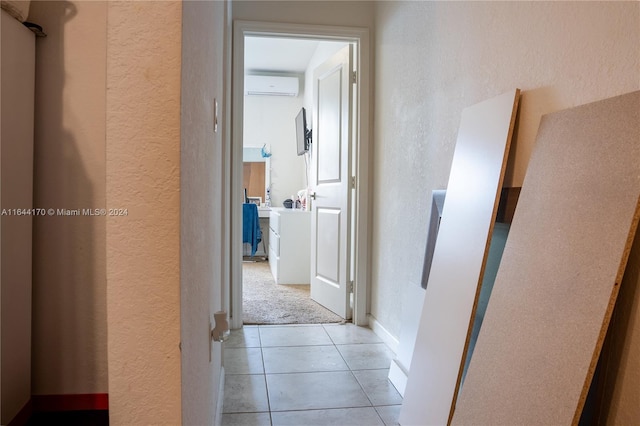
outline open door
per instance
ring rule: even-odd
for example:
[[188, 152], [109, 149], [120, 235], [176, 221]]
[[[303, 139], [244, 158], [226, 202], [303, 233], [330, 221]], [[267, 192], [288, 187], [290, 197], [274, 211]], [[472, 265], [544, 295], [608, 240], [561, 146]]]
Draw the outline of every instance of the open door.
[[350, 44], [314, 70], [314, 118], [311, 163], [311, 184], [313, 191], [311, 230], [311, 298], [345, 319], [351, 319], [350, 295], [351, 291], [350, 278], [350, 245], [351, 147], [352, 125], [352, 66], [353, 48]]

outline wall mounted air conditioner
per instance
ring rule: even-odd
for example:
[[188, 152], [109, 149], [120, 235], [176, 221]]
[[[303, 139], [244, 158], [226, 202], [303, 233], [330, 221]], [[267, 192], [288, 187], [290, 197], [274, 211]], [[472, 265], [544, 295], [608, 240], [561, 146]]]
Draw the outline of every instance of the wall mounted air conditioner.
[[299, 82], [298, 77], [271, 76], [249, 75], [245, 77], [245, 94], [250, 95], [288, 96], [298, 96]]

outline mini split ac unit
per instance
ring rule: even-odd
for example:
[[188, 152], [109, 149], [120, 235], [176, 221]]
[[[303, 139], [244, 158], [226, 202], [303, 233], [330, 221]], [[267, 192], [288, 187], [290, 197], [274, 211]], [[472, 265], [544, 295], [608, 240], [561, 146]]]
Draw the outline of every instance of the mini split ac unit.
[[297, 96], [299, 87], [299, 79], [295, 77], [271, 76], [249, 75], [245, 77], [245, 94], [250, 95], [288, 96]]

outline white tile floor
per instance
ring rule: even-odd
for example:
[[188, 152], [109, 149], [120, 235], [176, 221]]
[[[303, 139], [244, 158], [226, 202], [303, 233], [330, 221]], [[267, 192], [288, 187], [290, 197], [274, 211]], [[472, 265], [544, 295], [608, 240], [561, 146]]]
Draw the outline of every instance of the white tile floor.
[[222, 426], [233, 425], [277, 426], [282, 425], [345, 425], [397, 425], [402, 398], [387, 378], [389, 366], [394, 353], [369, 329], [348, 324], [323, 325], [249, 326], [233, 331], [224, 348], [225, 384]]

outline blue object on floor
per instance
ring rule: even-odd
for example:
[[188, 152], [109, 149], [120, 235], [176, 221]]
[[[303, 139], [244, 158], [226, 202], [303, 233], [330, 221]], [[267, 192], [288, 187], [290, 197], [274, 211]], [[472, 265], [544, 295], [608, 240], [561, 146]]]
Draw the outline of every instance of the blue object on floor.
[[252, 203], [243, 203], [243, 243], [247, 243], [251, 244], [251, 255], [254, 256], [257, 250], [259, 244], [262, 240], [262, 238], [259, 220], [257, 205]]

